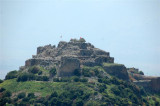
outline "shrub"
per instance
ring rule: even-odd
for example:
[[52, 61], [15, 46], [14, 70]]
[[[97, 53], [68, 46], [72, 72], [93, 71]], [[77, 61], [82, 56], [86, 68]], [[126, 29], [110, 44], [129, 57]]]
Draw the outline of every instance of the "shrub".
[[118, 87], [115, 87], [110, 90], [116, 95], [120, 95], [121, 92]]
[[160, 106], [160, 102], [159, 101], [155, 101], [155, 106]]
[[39, 70], [38, 75], [42, 75], [42, 71], [40, 71]]
[[62, 79], [61, 77], [61, 82], [70, 82], [71, 80], [71, 78], [69, 77], [63, 77]]
[[101, 93], [104, 92], [105, 89], [107, 88], [105, 84], [100, 84], [99, 86], [99, 90]]
[[88, 82], [88, 79], [87, 78], [84, 78], [80, 79], [80, 82]]
[[49, 81], [49, 77], [45, 76], [36, 76], [35, 79], [37, 81]]
[[75, 102], [76, 106], [83, 106], [83, 104], [84, 104], [82, 99], [76, 99], [76, 104]]
[[39, 69], [41, 68], [37, 66], [33, 66], [31, 67], [30, 67], [28, 71], [31, 73], [36, 74], [42, 70]]
[[89, 74], [90, 69], [87, 67], [83, 67], [82, 70], [82, 75], [84, 75], [86, 77], [90, 77], [90, 72]]
[[3, 97], [9, 97], [13, 94], [9, 91], [5, 91], [3, 95]]
[[28, 97], [30, 98], [34, 98], [35, 97], [34, 93], [28, 93]]
[[30, 99], [31, 98], [25, 97], [21, 100], [24, 102], [28, 102]]
[[0, 88], [0, 92], [6, 91], [5, 90], [5, 88]]
[[56, 91], [54, 91], [50, 96], [50, 98], [57, 97], [58, 97], [58, 95]]
[[45, 76], [42, 76], [43, 81], [49, 81], [49, 77]]
[[0, 79], [0, 83], [3, 83], [3, 80]]
[[55, 76], [57, 72], [56, 73], [56, 68], [54, 67], [49, 71], [51, 72], [49, 72], [51, 76]]
[[18, 76], [17, 80], [18, 82], [22, 81], [22, 82], [30, 80], [35, 80], [35, 75], [30, 73], [23, 73], [19, 76]]
[[74, 76], [73, 79], [73, 81], [77, 82], [80, 81], [80, 78], [76, 76]]
[[139, 74], [143, 75], [145, 74], [141, 71], [139, 71]]
[[6, 106], [6, 103], [11, 103], [11, 98], [7, 97], [3, 97], [5, 98], [0, 99], [0, 106]]
[[7, 74], [5, 78], [5, 80], [10, 79], [17, 78], [18, 74], [19, 73], [15, 70], [13, 71], [12, 71], [8, 73]]
[[105, 70], [103, 68], [98, 66], [93, 67], [89, 67], [85, 66], [82, 68], [82, 75], [84, 75], [86, 77], [96, 76], [100, 78], [103, 76], [102, 74], [102, 70], [103, 71]]
[[21, 99], [25, 97], [26, 95], [26, 93], [24, 92], [22, 92], [18, 94], [18, 98]]
[[79, 76], [81, 75], [81, 73], [79, 69], [75, 69], [74, 71], [74, 75]]
[[60, 82], [59, 78], [53, 78], [53, 81], [56, 82]]

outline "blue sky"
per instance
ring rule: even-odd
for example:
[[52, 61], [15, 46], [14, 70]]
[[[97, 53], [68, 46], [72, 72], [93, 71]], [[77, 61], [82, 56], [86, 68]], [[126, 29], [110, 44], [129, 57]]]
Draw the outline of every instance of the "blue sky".
[[[57, 45], [60, 40], [68, 41], [72, 38], [78, 38], [82, 37], [86, 39], [86, 41], [92, 43], [96, 47], [110, 52], [111, 56], [115, 58], [115, 62], [118, 63], [124, 64], [128, 67], [135, 67], [145, 72], [146, 75], [153, 75], [160, 76], [160, 0], [0, 0], [0, 67], [0, 78], [3, 79], [7, 72], [18, 69], [19, 67], [24, 65], [25, 60], [31, 58], [36, 52], [36, 48], [39, 46], [43, 46], [48, 44]], [[62, 35], [62, 39], [59, 37]]]

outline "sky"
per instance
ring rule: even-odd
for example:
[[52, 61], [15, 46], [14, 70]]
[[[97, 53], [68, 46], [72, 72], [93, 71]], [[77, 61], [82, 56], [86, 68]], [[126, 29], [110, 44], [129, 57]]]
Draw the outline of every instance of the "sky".
[[[6, 74], [10, 71], [18, 70], [20, 66], [24, 66], [25, 61], [31, 57], [36, 54], [36, 50], [38, 46], [42, 46], [50, 44], [57, 45], [60, 40], [68, 41], [72, 38], [76, 38], [78, 39], [81, 37], [85, 38], [87, 42], [91, 43], [96, 47], [109, 52], [111, 56], [115, 58], [115, 63], [125, 64], [126, 67], [133, 67], [137, 68], [142, 71], [147, 75], [160, 76], [160, 0], [0, 0], [0, 79], [4, 79]], [[62, 38], [59, 37], [62, 35]]]

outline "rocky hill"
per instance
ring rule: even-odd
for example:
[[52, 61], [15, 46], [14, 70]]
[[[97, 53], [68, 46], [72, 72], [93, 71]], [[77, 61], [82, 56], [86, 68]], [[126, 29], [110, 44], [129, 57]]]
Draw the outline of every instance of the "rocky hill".
[[90, 43], [86, 43], [84, 39], [80, 38], [79, 40], [75, 39], [72, 39], [68, 42], [63, 41], [59, 42], [58, 46], [53, 45], [49, 45], [43, 46], [37, 48], [37, 54], [32, 56], [32, 58], [25, 61], [25, 65], [20, 67], [18, 71], [15, 70], [10, 72], [6, 75], [5, 80], [0, 80], [0, 105], [5, 105], [9, 104], [16, 105], [35, 105], [72, 106], [93, 106], [98, 105], [102, 106], [123, 105], [123, 106], [140, 105], [146, 106], [153, 105], [160, 105], [160, 95], [158, 94], [160, 91], [160, 77], [153, 77], [145, 76], [143, 72], [135, 68], [126, 68], [125, 65], [121, 64], [114, 63], [114, 58], [110, 57], [110, 53], [96, 48]]

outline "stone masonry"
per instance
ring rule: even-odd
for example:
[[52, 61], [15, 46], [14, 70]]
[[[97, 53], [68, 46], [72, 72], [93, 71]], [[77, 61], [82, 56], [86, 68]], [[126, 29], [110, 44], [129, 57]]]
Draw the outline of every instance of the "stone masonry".
[[42, 47], [42, 46], [37, 48], [37, 54], [32, 56], [32, 58], [25, 61], [25, 66], [22, 68], [24, 69], [31, 66], [38, 65], [39, 65], [47, 69], [51, 69], [55, 65], [58, 71], [58, 76], [68, 76], [72, 75], [74, 70], [79, 69], [80, 69], [80, 67], [84, 65], [87, 66], [91, 66], [102, 65], [103, 62], [112, 63], [114, 63], [114, 58], [110, 56], [109, 52], [106, 52], [97, 48], [95, 48], [92, 44], [83, 42], [78, 42], [68, 41], [70, 42], [60, 41], [57, 47], [54, 45], [47, 45]]

